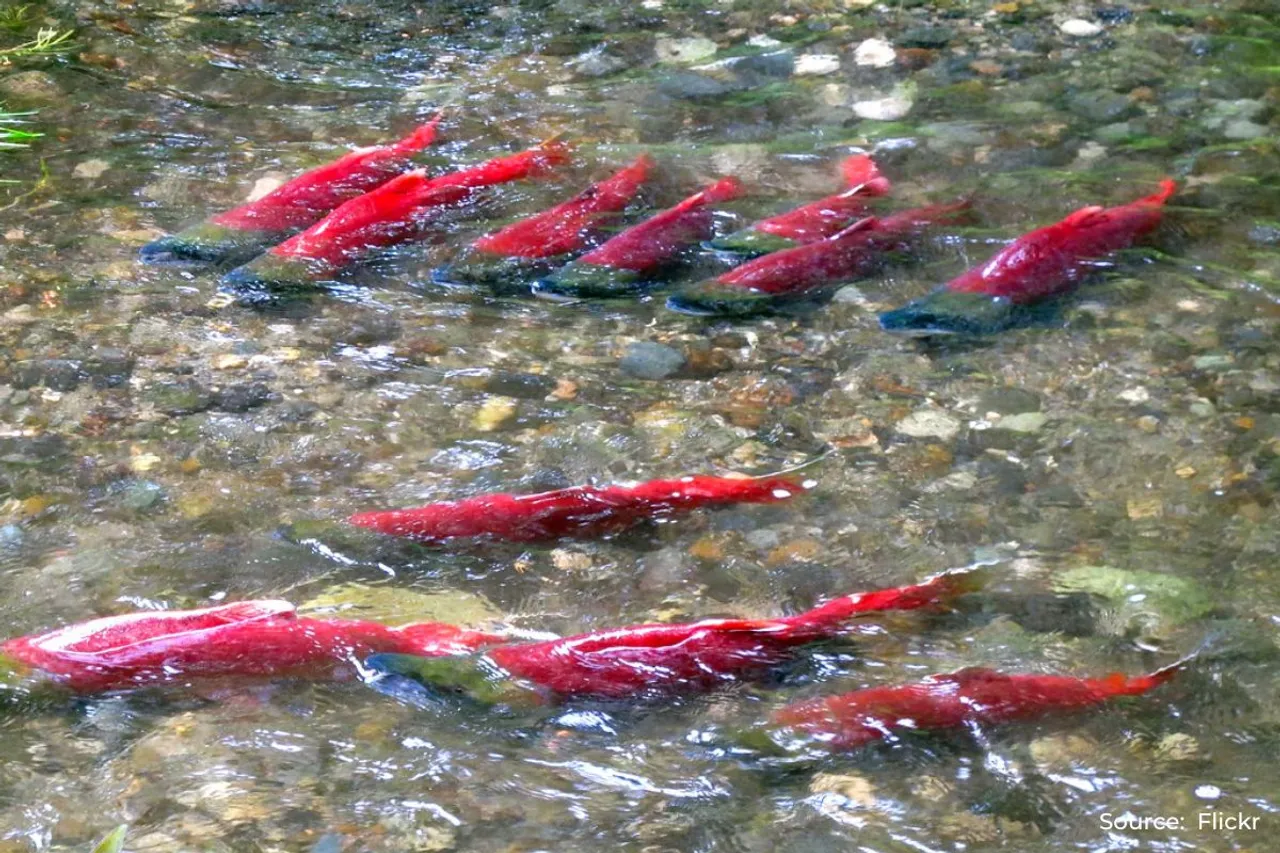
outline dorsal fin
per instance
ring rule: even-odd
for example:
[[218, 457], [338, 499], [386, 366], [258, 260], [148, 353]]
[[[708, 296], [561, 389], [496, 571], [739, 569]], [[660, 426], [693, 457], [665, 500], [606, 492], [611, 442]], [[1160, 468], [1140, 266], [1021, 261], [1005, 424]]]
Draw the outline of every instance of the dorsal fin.
[[1060, 224], [1065, 226], [1078, 227], [1087, 227], [1096, 224], [1105, 218], [1105, 207], [1094, 205], [1079, 209], [1066, 217]]
[[828, 238], [827, 242], [838, 240], [858, 232], [873, 229], [878, 223], [877, 217], [865, 217], [852, 224]]
[[972, 666], [939, 676], [933, 676], [934, 681], [948, 681], [962, 686], [979, 682], [1004, 680], [1007, 676], [989, 668], [978, 666]]

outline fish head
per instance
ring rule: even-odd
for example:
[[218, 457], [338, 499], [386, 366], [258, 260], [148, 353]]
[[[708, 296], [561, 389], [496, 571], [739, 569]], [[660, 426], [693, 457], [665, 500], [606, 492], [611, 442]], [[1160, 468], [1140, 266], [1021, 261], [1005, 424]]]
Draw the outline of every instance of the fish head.
[[770, 311], [775, 302], [769, 295], [743, 287], [732, 286], [713, 280], [709, 280], [680, 289], [667, 299], [667, 308], [677, 312], [697, 316], [748, 317]]
[[980, 335], [991, 334], [1012, 325], [1015, 320], [1016, 308], [1009, 300], [984, 294], [940, 290], [904, 306], [881, 314], [879, 320], [881, 327], [888, 332], [921, 337], [940, 335]]
[[204, 222], [177, 233], [156, 239], [141, 248], [138, 255], [140, 262], [151, 265], [198, 265], [213, 264], [226, 268], [250, 260], [265, 248], [279, 241], [281, 235], [271, 232], [233, 228], [212, 222]]
[[364, 663], [365, 670], [372, 675], [375, 682], [384, 678], [408, 679], [426, 689], [427, 693], [443, 700], [449, 698], [460, 698], [483, 705], [509, 704], [522, 698], [522, 694], [530, 692], [511, 679], [509, 675], [484, 655], [425, 656], [391, 653], [380, 653], [369, 656]]
[[791, 239], [750, 228], [746, 228], [706, 242], [705, 247], [717, 252], [737, 256], [741, 261], [762, 255], [795, 247], [798, 243]]
[[641, 276], [632, 270], [589, 263], [578, 262], [569, 264], [556, 273], [535, 283], [533, 289], [534, 295], [556, 301], [617, 298], [633, 296], [640, 290]]

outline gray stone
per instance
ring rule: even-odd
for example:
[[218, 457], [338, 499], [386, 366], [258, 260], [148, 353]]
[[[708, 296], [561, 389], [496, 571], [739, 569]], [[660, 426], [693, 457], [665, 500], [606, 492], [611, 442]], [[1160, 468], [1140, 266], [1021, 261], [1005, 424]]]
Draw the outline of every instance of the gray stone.
[[1008, 416], [995, 423], [993, 428], [1023, 434], [1032, 434], [1038, 432], [1048, 420], [1048, 416], [1040, 412], [1026, 412]]
[[264, 405], [278, 398], [264, 383], [245, 383], [228, 386], [219, 390], [214, 397], [214, 406], [218, 409], [226, 412], [239, 413]]
[[695, 37], [678, 39], [666, 37], [656, 39], [655, 52], [659, 62], [674, 63], [691, 63], [706, 59], [714, 55], [717, 51], [717, 46], [715, 42], [705, 37]]
[[1228, 122], [1223, 128], [1223, 134], [1226, 138], [1234, 140], [1245, 140], [1263, 137], [1269, 135], [1269, 128], [1251, 121], [1241, 119]]
[[610, 54], [601, 46], [583, 53], [569, 63], [576, 73], [582, 77], [591, 78], [603, 77], [625, 69], [629, 66], [626, 61]]
[[636, 342], [629, 346], [619, 365], [624, 373], [637, 378], [655, 380], [667, 378], [675, 375], [685, 366], [686, 358], [680, 351], [668, 346], [652, 342]]
[[141, 511], [154, 507], [162, 502], [166, 496], [164, 490], [159, 484], [144, 480], [132, 480], [124, 484], [118, 492], [117, 499], [123, 508], [135, 511]]
[[716, 97], [733, 91], [735, 87], [727, 82], [700, 73], [689, 71], [676, 71], [664, 75], [657, 81], [657, 90], [667, 97], [679, 99], [692, 99]]
[[1136, 135], [1136, 130], [1131, 122], [1125, 121], [1106, 125], [1098, 128], [1095, 132], [1095, 137], [1102, 142], [1110, 144], [1122, 142]]
[[946, 27], [926, 26], [908, 28], [897, 40], [897, 45], [905, 47], [931, 48], [936, 49], [945, 47], [951, 42], [955, 34], [953, 30]]
[[934, 438], [945, 441], [954, 438], [961, 428], [961, 422], [944, 411], [933, 407], [923, 407], [910, 413], [896, 425], [896, 431], [901, 434], [916, 438]]
[[735, 61], [732, 65], [733, 71], [738, 74], [769, 78], [785, 78], [791, 76], [795, 69], [796, 63], [794, 54], [787, 50], [782, 50], [746, 56]]
[[41, 386], [60, 392], [66, 392], [75, 389], [85, 376], [80, 362], [67, 359], [22, 360], [15, 367], [12, 383], [16, 388], [29, 388]]
[[209, 390], [193, 380], [157, 384], [148, 389], [142, 396], [159, 411], [172, 416], [179, 416], [205, 411], [214, 405], [214, 396]]
[[1068, 107], [1076, 115], [1099, 124], [1108, 124], [1118, 122], [1138, 112], [1138, 107], [1125, 95], [1109, 92], [1094, 92], [1076, 95], [1069, 100]]
[[1257, 222], [1248, 233], [1248, 238], [1251, 242], [1259, 245], [1270, 246], [1280, 245], [1280, 223], [1270, 222]]
[[0, 79], [0, 94], [20, 103], [46, 104], [62, 100], [66, 95], [56, 80], [46, 72], [34, 70], [11, 74]]
[[978, 410], [980, 415], [984, 415], [989, 412], [993, 412], [1003, 415], [1011, 415], [1038, 411], [1042, 403], [1039, 394], [1020, 388], [1014, 387], [1002, 387], [988, 391], [979, 399]]

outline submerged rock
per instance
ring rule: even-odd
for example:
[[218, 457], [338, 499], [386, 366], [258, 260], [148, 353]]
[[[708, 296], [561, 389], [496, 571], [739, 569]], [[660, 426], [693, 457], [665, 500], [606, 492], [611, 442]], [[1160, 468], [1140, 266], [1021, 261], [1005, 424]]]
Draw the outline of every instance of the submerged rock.
[[1068, 19], [1059, 25], [1059, 30], [1066, 35], [1081, 38], [1086, 38], [1098, 35], [1105, 29], [1099, 24], [1082, 19]]
[[7, 75], [0, 79], [0, 95], [21, 103], [41, 104], [59, 102], [67, 96], [57, 81], [45, 71], [31, 70]]
[[669, 63], [686, 64], [703, 60], [713, 56], [717, 51], [717, 46], [715, 42], [705, 37], [676, 38], [662, 37], [656, 40], [654, 48], [656, 56], [659, 62]]
[[619, 364], [620, 369], [625, 373], [636, 378], [655, 380], [668, 378], [677, 374], [684, 368], [686, 361], [684, 354], [672, 347], [652, 342], [635, 342], [629, 346]]
[[954, 438], [961, 428], [961, 422], [940, 409], [926, 407], [914, 411], [898, 422], [895, 429], [898, 433], [915, 438], [935, 438], [945, 441]]

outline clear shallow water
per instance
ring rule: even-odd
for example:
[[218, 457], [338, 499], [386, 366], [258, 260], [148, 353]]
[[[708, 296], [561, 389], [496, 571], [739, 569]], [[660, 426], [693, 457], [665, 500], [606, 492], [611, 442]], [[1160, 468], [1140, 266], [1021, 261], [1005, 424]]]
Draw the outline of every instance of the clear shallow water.
[[[136, 850], [753, 850], [1158, 849], [1265, 850], [1277, 800], [1274, 661], [1264, 647], [1276, 632], [1277, 368], [1277, 22], [1264, 3], [1205, 4], [1192, 10], [955, 4], [871, 7], [678, 4], [377, 5], [94, 4], [46, 6], [50, 18], [79, 30], [73, 59], [0, 72], [9, 108], [38, 106], [46, 140], [1, 162], [23, 193], [47, 163], [47, 184], [0, 214], [0, 330], [4, 345], [0, 623], [11, 636], [127, 609], [271, 596], [303, 601], [344, 582], [451, 595], [442, 617], [500, 615], [519, 628], [568, 633], [649, 620], [791, 611], [838, 592], [904, 582], [979, 558], [998, 558], [992, 592], [945, 616], [885, 620], [884, 631], [807, 655], [782, 681], [640, 710], [577, 704], [535, 719], [409, 706], [357, 685], [309, 685], [96, 699], [69, 713], [6, 718], [0, 749], [0, 835], [7, 850], [80, 849], [122, 821]], [[277, 313], [210, 307], [214, 276], [135, 264], [141, 243], [242, 201], [260, 177], [286, 177], [357, 145], [386, 140], [443, 104], [453, 107], [440, 161], [470, 164], [561, 132], [583, 140], [581, 165], [558, 181], [510, 188], [487, 211], [496, 221], [544, 206], [646, 149], [663, 164], [648, 201], [666, 205], [714, 174], [736, 173], [757, 190], [723, 227], [831, 191], [837, 159], [859, 147], [873, 152], [895, 184], [894, 206], [972, 195], [979, 222], [819, 309], [737, 324], [667, 313], [660, 300], [567, 307], [436, 289], [426, 273], [488, 224], [464, 221], [348, 275], [349, 292]], [[782, 766], [721, 755], [714, 733], [751, 724], [782, 702], [977, 664], [1082, 674], [1163, 664], [1217, 630], [1233, 649], [1148, 700], [1083, 717]], [[281, 527], [477, 492], [721, 470], [765, 472], [808, 460], [830, 446], [814, 495], [786, 505], [709, 513], [607, 541], [440, 551], [348, 539], [332, 528]], [[1086, 204], [1127, 202], [1170, 174], [1186, 186], [1151, 252], [1133, 253], [1045, 324], [972, 345], [925, 346], [880, 333], [874, 312], [922, 294], [1018, 233]], [[1082, 608], [1044, 598], [1095, 565], [1179, 580], [1170, 595], [1145, 574], [1136, 592]], [[662, 342], [687, 354], [687, 372], [660, 382], [627, 377], [618, 361], [634, 341]], [[1198, 830], [1198, 813], [1209, 807], [1262, 815], [1265, 832]], [[1106, 831], [1102, 814], [1185, 816], [1184, 831]], [[856, 66], [855, 47], [878, 36], [900, 49], [892, 68]], [[897, 121], [858, 120], [853, 104], [891, 98], [911, 104]], [[62, 94], [49, 102], [4, 82], [34, 69]], [[1102, 34], [1072, 39], [1058, 25], [1075, 14], [1107, 25]], [[837, 55], [839, 71], [801, 76], [802, 54]]]

